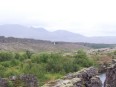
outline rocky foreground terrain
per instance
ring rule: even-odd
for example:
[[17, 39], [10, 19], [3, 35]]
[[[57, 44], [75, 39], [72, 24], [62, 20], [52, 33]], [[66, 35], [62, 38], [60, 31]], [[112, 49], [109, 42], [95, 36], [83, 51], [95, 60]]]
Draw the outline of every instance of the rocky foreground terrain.
[[[102, 83], [97, 75], [98, 74], [96, 69], [92, 67], [89, 67], [91, 68], [81, 70], [81, 71], [73, 73], [74, 74], [69, 74], [66, 76], [65, 76], [61, 79], [57, 80], [53, 82], [51, 82], [47, 84], [46, 84], [43, 86], [41, 87], [102, 87]], [[9, 87], [8, 82], [11, 81], [13, 82], [13, 87], [19, 87], [19, 84], [23, 84], [22, 83], [26, 85], [22, 86], [23, 87], [39, 87], [36, 77], [32, 75], [22, 75], [20, 76], [14, 76], [7, 79], [0, 78], [0, 87]]]
[[[98, 75], [98, 70], [92, 67], [89, 68], [86, 68], [81, 70], [81, 71], [73, 73], [71, 73], [65, 76], [60, 79], [56, 80], [52, 82], [50, 82], [40, 87], [103, 87], [102, 84], [102, 83]], [[39, 84], [35, 76], [33, 75], [22, 75], [20, 76], [14, 76], [7, 78], [3, 79], [5, 78], [0, 78], [0, 87], [19, 87], [20, 84], [24, 84], [25, 85], [20, 87], [39, 87]], [[107, 68], [106, 75], [106, 79], [104, 83], [104, 87], [116, 87], [116, 60], [113, 60], [113, 62], [109, 68]], [[8, 85], [12, 80], [13, 84], [12, 85], [14, 86], [10, 86]]]
[[106, 79], [104, 85], [104, 87], [116, 87], [116, 60], [113, 60], [112, 64], [113, 63], [110, 67], [108, 67], [106, 74]]
[[98, 75], [98, 73], [96, 69], [92, 67], [89, 67], [91, 68], [81, 70], [81, 71], [71, 74], [69, 74], [66, 76], [65, 76], [61, 79], [57, 80], [53, 82], [51, 82], [47, 84], [46, 84], [43, 86], [41, 87], [102, 87], [102, 83], [100, 79], [97, 75]]
[[46, 84], [43, 86], [41, 87], [112, 87], [116, 87], [116, 60], [114, 59], [113, 59], [111, 64], [110, 64], [108, 68], [107, 66], [106, 76], [105, 83], [104, 81], [104, 86], [103, 85], [98, 75], [98, 70], [92, 67], [85, 69], [81, 70], [81, 71], [69, 74], [66, 76], [65, 76], [61, 79], [57, 80], [53, 82], [51, 82], [47, 84]]

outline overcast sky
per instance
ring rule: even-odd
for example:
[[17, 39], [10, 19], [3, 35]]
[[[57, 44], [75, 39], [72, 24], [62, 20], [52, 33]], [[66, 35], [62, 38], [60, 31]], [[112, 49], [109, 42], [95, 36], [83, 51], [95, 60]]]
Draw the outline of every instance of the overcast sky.
[[60, 29], [66, 30], [82, 34], [88, 36], [100, 36], [108, 35], [112, 36], [115, 35], [116, 37], [116, 0], [0, 0], [0, 24], [21, 24], [23, 25], [43, 27], [51, 31], [57, 30]]

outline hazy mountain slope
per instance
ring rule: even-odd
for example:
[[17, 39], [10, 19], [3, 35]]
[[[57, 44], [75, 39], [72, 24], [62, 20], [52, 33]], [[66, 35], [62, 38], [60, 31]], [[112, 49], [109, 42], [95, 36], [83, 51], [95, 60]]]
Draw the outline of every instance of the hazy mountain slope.
[[34, 38], [38, 39], [39, 36], [42, 36], [40, 38], [46, 34], [50, 33], [49, 32], [41, 28], [39, 28], [27, 27], [15, 24], [12, 25], [8, 24], [6, 25], [1, 25], [0, 28], [0, 35], [3, 36], [11, 36], [15, 37], [28, 38]]
[[81, 42], [96, 43], [116, 43], [116, 36], [112, 36], [111, 38], [111, 36], [97, 37], [86, 37], [82, 35], [75, 33], [74, 33], [67, 31], [63, 30], [59, 30], [52, 32], [50, 32], [43, 28], [42, 28], [26, 27], [21, 25], [15, 24], [8, 24], [4, 25], [0, 25], [0, 36], [5, 36], [10, 37], [8, 36], [23, 38], [30, 38], [37, 39], [46, 40], [55, 41], [59, 41], [74, 42]]
[[89, 49], [91, 47], [83, 46], [85, 45], [79, 43], [65, 42], [55, 42], [40, 40], [28, 39], [20, 38], [16, 38], [10, 37], [6, 38], [2, 36], [0, 36], [0, 50], [11, 51], [24, 51], [29, 50], [35, 52], [49, 52], [47, 51], [51, 52], [55, 52], [53, 51], [58, 52], [74, 52], [78, 50], [79, 49], [83, 49], [81, 48], [85, 49]]
[[44, 40], [59, 41], [71, 41], [69, 42], [79, 41], [83, 39], [85, 37], [79, 34], [76, 34], [71, 32], [59, 30], [60, 31], [50, 32], [42, 28], [39, 28], [27, 27], [15, 24], [9, 25], [11, 24], [6, 24], [8, 25], [1, 25], [0, 28], [0, 36], [10, 36], [22, 38], [29, 38], [40, 39]]

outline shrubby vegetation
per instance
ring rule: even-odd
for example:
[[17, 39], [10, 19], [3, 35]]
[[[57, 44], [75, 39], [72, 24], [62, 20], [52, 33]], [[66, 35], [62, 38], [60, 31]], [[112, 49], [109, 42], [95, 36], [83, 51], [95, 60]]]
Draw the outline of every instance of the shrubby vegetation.
[[66, 74], [70, 72], [74, 72], [80, 70], [81, 68], [93, 66], [94, 64], [94, 63], [87, 55], [84, 51], [80, 50], [75, 54], [75, 55], [67, 57], [68, 56], [63, 56], [63, 54], [57, 53], [33, 53], [29, 51], [27, 51], [23, 53], [6, 52], [1, 51], [0, 54], [0, 77], [7, 77], [16, 75], [25, 74], [32, 74], [36, 75], [39, 81], [40, 85], [44, 84], [47, 81], [54, 80], [54, 79], [62, 77], [65, 73]]

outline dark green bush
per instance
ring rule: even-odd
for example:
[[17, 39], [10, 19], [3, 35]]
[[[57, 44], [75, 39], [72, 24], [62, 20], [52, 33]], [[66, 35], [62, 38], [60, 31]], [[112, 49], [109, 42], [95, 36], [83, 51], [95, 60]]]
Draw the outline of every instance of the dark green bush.
[[56, 53], [52, 54], [54, 53], [51, 53], [49, 58], [47, 62], [46, 70], [49, 72], [53, 72], [57, 73], [62, 71], [63, 69], [63, 64], [64, 60], [62, 56], [60, 54]]
[[32, 52], [27, 50], [26, 53], [27, 57], [30, 59], [33, 53]]
[[92, 62], [88, 57], [86, 53], [84, 51], [80, 50], [79, 50], [75, 56], [73, 57], [75, 57], [74, 62], [74, 66], [76, 64], [82, 67], [87, 67], [92, 66], [93, 63]]
[[0, 52], [0, 62], [5, 61], [6, 61], [10, 60], [14, 58], [14, 56], [12, 52]]

